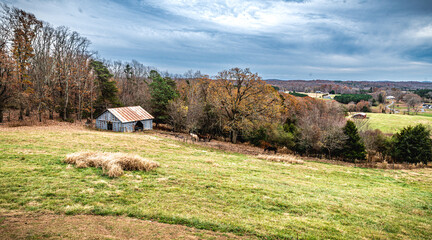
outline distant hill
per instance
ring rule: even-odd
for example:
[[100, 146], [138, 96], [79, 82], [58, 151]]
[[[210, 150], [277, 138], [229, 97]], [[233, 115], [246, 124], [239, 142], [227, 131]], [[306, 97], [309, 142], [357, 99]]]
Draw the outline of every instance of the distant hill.
[[402, 90], [432, 89], [432, 81], [368, 81], [336, 80], [291, 80], [269, 79], [264, 80], [269, 84], [279, 87], [281, 90], [298, 91], [325, 91], [327, 92], [332, 90], [339, 91], [344, 93], [348, 93], [355, 92], [361, 90], [377, 89], [388, 90], [395, 88]]

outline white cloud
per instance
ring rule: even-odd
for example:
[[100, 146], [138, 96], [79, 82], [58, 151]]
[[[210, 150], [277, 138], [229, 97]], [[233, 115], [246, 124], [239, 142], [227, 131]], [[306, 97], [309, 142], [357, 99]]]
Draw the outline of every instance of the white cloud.
[[310, 0], [302, 2], [275, 0], [264, 1], [260, 0], [142, 0], [138, 5], [136, 1], [109, 1], [97, 0], [93, 1], [41, 0], [12, 0], [7, 2], [32, 13], [38, 17], [56, 26], [65, 25], [87, 37], [93, 42], [93, 49], [99, 50], [101, 57], [126, 60], [134, 59], [173, 71], [200, 69], [212, 75], [221, 70], [235, 66], [250, 67], [267, 78], [277, 77], [282, 78], [306, 78], [311, 74], [316, 78], [361, 79], [367, 77], [371, 79], [388, 79], [415, 78], [432, 75], [430, 64], [422, 65], [423, 60], [406, 59], [405, 51], [430, 43], [432, 36], [432, 16], [419, 18], [414, 14], [391, 14], [389, 7], [395, 3], [371, 2], [351, 0]]

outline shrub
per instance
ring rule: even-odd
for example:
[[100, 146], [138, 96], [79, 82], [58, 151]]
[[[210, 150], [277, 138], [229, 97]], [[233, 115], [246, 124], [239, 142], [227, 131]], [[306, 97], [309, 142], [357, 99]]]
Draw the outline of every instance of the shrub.
[[267, 142], [268, 136], [267, 129], [264, 127], [260, 127], [256, 129], [255, 129], [248, 133], [245, 133], [245, 140], [256, 146], [260, 146], [261, 145], [263, 141]]
[[425, 164], [432, 161], [432, 147], [431, 130], [427, 128], [424, 125], [420, 124], [414, 127], [410, 126], [403, 129], [397, 133], [393, 137], [393, 148], [392, 154], [395, 160], [398, 162], [419, 163], [422, 162]]
[[390, 154], [391, 146], [391, 142], [390, 138], [385, 136], [380, 130], [376, 129], [377, 130], [367, 130], [359, 133], [364, 143], [369, 156], [369, 157], [374, 156], [377, 154], [381, 154], [381, 159], [383, 160]]
[[354, 122], [348, 120], [343, 130], [344, 133], [347, 137], [343, 151], [343, 156], [347, 159], [351, 161], [358, 159], [359, 160], [364, 160], [366, 157], [366, 153], [365, 146], [361, 140], [361, 139], [356, 126], [355, 126]]
[[272, 129], [271, 133], [268, 137], [268, 140], [271, 144], [283, 147], [286, 147], [290, 149], [294, 147], [295, 143], [294, 134], [295, 130], [295, 126], [291, 126], [287, 124], [282, 125], [278, 126], [277, 127]]
[[79, 152], [66, 155], [65, 163], [74, 164], [79, 168], [96, 167], [101, 167], [104, 173], [110, 177], [118, 177], [123, 175], [123, 170], [130, 170], [149, 171], [155, 169], [160, 165], [158, 163], [150, 160], [145, 159], [137, 155], [130, 155], [122, 153], [96, 152]]

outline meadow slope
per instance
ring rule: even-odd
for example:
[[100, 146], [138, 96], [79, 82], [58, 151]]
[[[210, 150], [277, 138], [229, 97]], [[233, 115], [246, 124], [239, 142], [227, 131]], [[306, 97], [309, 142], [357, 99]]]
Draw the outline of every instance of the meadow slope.
[[371, 129], [379, 129], [385, 133], [395, 133], [408, 126], [414, 126], [418, 124], [423, 124], [427, 126], [432, 126], [432, 118], [428, 116], [424, 115], [413, 115], [393, 114], [371, 113], [367, 113], [368, 118]]
[[[0, 128], [0, 211], [12, 211], [49, 212], [67, 214], [117, 215], [183, 225], [196, 228], [260, 237], [276, 238], [327, 239], [362, 239], [366, 238], [385, 239], [429, 239], [432, 234], [432, 169], [400, 170], [389, 170], [367, 169], [313, 162], [297, 165], [265, 161], [249, 155], [230, 153], [159, 137], [148, 133], [117, 133], [98, 131], [74, 127], [38, 127]], [[90, 150], [132, 153], [157, 161], [161, 166], [153, 172], [128, 172], [122, 177], [112, 179], [102, 175], [102, 170], [93, 168], [78, 169], [63, 162], [67, 153]]]

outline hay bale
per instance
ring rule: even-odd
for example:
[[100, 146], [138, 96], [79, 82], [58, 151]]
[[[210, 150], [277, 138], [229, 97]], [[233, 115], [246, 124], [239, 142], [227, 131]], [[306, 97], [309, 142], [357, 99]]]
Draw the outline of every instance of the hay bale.
[[256, 157], [259, 159], [260, 159], [277, 162], [283, 162], [295, 164], [302, 164], [305, 162], [302, 160], [297, 158], [296, 156], [292, 155], [265, 155], [261, 154]]
[[64, 161], [69, 164], [73, 164], [80, 168], [94, 167], [98, 168], [102, 168], [104, 173], [110, 177], [117, 177], [123, 175], [124, 170], [128, 170], [149, 171], [159, 167], [158, 163], [141, 157], [137, 155], [131, 155], [123, 153], [97, 152], [79, 152], [73, 153], [67, 155]]

